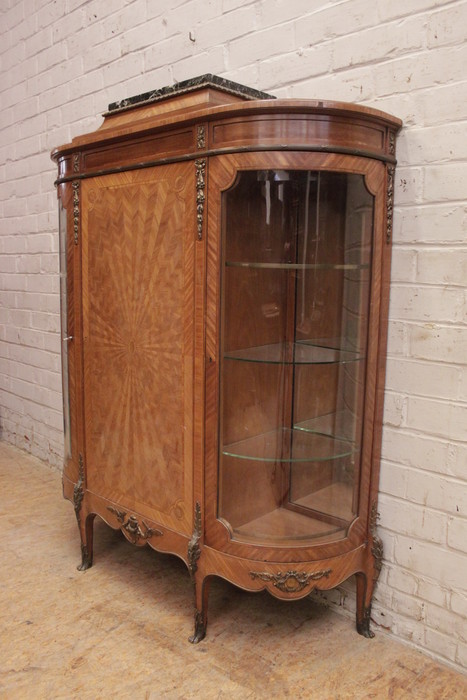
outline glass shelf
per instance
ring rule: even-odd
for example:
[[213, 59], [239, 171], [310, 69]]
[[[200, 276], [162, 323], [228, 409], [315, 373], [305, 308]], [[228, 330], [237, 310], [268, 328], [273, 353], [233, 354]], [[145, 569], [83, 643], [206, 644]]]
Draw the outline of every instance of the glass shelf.
[[356, 416], [348, 410], [343, 410], [332, 412], [295, 424], [294, 429], [315, 434], [325, 435], [343, 440], [351, 440], [355, 433], [356, 420]]
[[226, 261], [225, 263], [226, 267], [238, 267], [243, 268], [266, 269], [293, 270], [360, 270], [369, 269], [369, 263], [360, 264], [344, 263], [340, 264], [326, 263], [317, 263], [313, 264], [303, 263], [264, 262], [255, 262]]
[[312, 344], [308, 341], [293, 343], [279, 343], [229, 351], [224, 354], [225, 359], [247, 362], [275, 364], [343, 364], [363, 359], [357, 352], [344, 350], [337, 347], [330, 347]]
[[348, 352], [359, 353], [358, 349], [355, 345], [352, 345], [352, 339], [347, 337], [323, 337], [319, 338], [312, 338], [299, 340], [300, 344], [332, 349]]
[[[222, 455], [248, 460], [266, 462], [321, 462], [338, 459], [353, 454], [357, 449], [352, 442], [302, 430], [297, 430], [285, 428], [275, 430], [226, 445], [222, 449]], [[291, 449], [284, 449], [289, 445]]]

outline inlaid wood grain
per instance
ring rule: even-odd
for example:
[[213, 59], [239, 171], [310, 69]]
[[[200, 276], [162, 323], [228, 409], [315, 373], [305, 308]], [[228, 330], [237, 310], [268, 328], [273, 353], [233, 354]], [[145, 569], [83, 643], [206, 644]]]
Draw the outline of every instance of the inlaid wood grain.
[[241, 143], [243, 146], [260, 141], [268, 145], [280, 141], [293, 144], [324, 144], [332, 142], [337, 146], [348, 146], [350, 142], [356, 148], [381, 151], [384, 145], [385, 133], [384, 127], [379, 124], [369, 124], [357, 119], [352, 123], [345, 119], [335, 117], [331, 119], [321, 115], [317, 116], [304, 113], [291, 114], [287, 120], [277, 120], [273, 114], [249, 117], [250, 118], [239, 117], [212, 124], [212, 146], [221, 143], [225, 146]]
[[194, 278], [193, 197], [194, 176], [189, 164], [160, 167], [150, 172], [126, 173], [84, 182], [82, 187], [83, 209], [83, 318], [87, 486], [90, 490], [153, 517], [157, 514], [164, 522], [187, 532], [191, 529], [191, 471], [193, 448], [193, 412]]
[[150, 137], [135, 139], [128, 143], [116, 144], [94, 150], [86, 151], [84, 155], [84, 169], [89, 172], [115, 167], [120, 165], [122, 161], [130, 165], [149, 159], [162, 158], [166, 156], [182, 155], [194, 150], [194, 134], [192, 128], [167, 134], [157, 134]]

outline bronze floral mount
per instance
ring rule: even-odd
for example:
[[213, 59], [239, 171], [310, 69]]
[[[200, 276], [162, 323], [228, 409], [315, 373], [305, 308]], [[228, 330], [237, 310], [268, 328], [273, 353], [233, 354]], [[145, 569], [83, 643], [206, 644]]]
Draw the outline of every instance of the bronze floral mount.
[[188, 544], [188, 558], [190, 575], [193, 579], [198, 567], [197, 563], [201, 554], [199, 543], [201, 538], [202, 529], [201, 520], [201, 507], [199, 502], [196, 502], [194, 516], [194, 527], [192, 536]]
[[250, 572], [251, 579], [259, 579], [268, 582], [272, 582], [275, 587], [286, 593], [297, 593], [309, 586], [311, 582], [324, 578], [330, 577], [331, 569], [327, 569], [309, 573], [290, 570], [283, 572], [274, 573], [262, 572]]
[[386, 210], [386, 241], [388, 245], [391, 241], [392, 232], [393, 226], [393, 218], [394, 196], [394, 178], [395, 170], [394, 166], [390, 165], [387, 168], [387, 177]]
[[140, 525], [136, 516], [132, 515], [127, 518], [127, 513], [109, 506], [107, 509], [111, 512], [116, 515], [117, 519], [121, 525], [121, 529], [127, 533], [128, 538], [133, 544], [137, 544], [141, 540], [147, 541], [154, 536], [163, 536], [163, 532], [155, 528], [151, 528], [142, 520]]
[[205, 193], [205, 182], [206, 159], [204, 158], [195, 160], [196, 178], [196, 199], [197, 221], [197, 229], [198, 239], [202, 240], [203, 224], [204, 213]]
[[78, 465], [79, 470], [78, 475], [78, 480], [73, 489], [73, 503], [76, 517], [79, 527], [80, 523], [80, 515], [81, 507], [84, 496], [84, 463], [83, 458], [81, 454], [79, 454]]
[[189, 641], [194, 644], [199, 642], [206, 636], [206, 620], [203, 611], [198, 610], [196, 606], [196, 584], [195, 575], [198, 569], [198, 561], [201, 555], [200, 543], [202, 532], [201, 505], [196, 501], [194, 513], [194, 522], [193, 533], [188, 545], [188, 566], [195, 593], [194, 622], [194, 633], [189, 637]]
[[376, 580], [378, 577], [382, 567], [383, 553], [383, 544], [381, 539], [377, 533], [377, 523], [379, 516], [377, 509], [377, 504], [375, 500], [371, 507], [369, 523], [369, 529], [372, 540], [372, 545], [371, 552], [374, 558], [374, 579]]
[[79, 229], [80, 207], [80, 196], [79, 198], [80, 180], [72, 181], [73, 199], [73, 222], [74, 244], [77, 245], [79, 241]]

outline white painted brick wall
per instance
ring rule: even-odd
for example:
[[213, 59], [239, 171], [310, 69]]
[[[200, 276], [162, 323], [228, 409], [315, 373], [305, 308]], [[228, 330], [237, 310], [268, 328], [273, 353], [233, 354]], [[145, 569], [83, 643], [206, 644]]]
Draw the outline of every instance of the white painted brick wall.
[[[385, 547], [385, 561], [375, 597], [373, 619], [378, 626], [454, 666], [467, 666], [466, 616], [467, 546], [467, 208], [466, 204], [467, 158], [466, 0], [28, 0], [1, 0], [0, 167], [0, 424], [2, 437], [59, 467], [62, 459], [57, 216], [53, 183], [56, 171], [48, 156], [50, 149], [98, 126], [109, 102], [209, 71], [282, 96], [359, 101], [391, 112], [405, 120], [398, 144], [399, 164], [395, 184], [394, 245], [387, 384], [380, 497], [380, 531]], [[349, 613], [355, 610], [354, 586], [348, 584], [328, 595], [329, 603]]]

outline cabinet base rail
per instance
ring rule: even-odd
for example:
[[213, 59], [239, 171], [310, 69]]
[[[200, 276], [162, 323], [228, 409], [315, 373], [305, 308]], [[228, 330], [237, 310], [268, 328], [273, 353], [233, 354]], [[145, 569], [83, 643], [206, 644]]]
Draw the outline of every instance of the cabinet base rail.
[[346, 554], [312, 562], [276, 562], [242, 559], [202, 545], [202, 528], [199, 504], [195, 507], [194, 531], [191, 539], [161, 525], [157, 527], [146, 519], [87, 491], [78, 480], [76, 485], [64, 475], [63, 480], [64, 497], [74, 503], [81, 543], [81, 561], [77, 568], [84, 572], [93, 565], [93, 527], [96, 514], [113, 529], [120, 529], [130, 543], [137, 546], [148, 545], [159, 552], [174, 554], [182, 559], [187, 566], [192, 580], [194, 592], [194, 630], [188, 641], [196, 645], [205, 638], [207, 629], [209, 588], [214, 575], [246, 591], [255, 592], [266, 590], [274, 596], [283, 600], [295, 600], [306, 597], [316, 590], [329, 590], [341, 584], [352, 575], [356, 575], [356, 594], [357, 600], [356, 623], [357, 632], [368, 639], [375, 636], [370, 628], [372, 596], [381, 566], [381, 542], [372, 528], [372, 541], [364, 543]]

